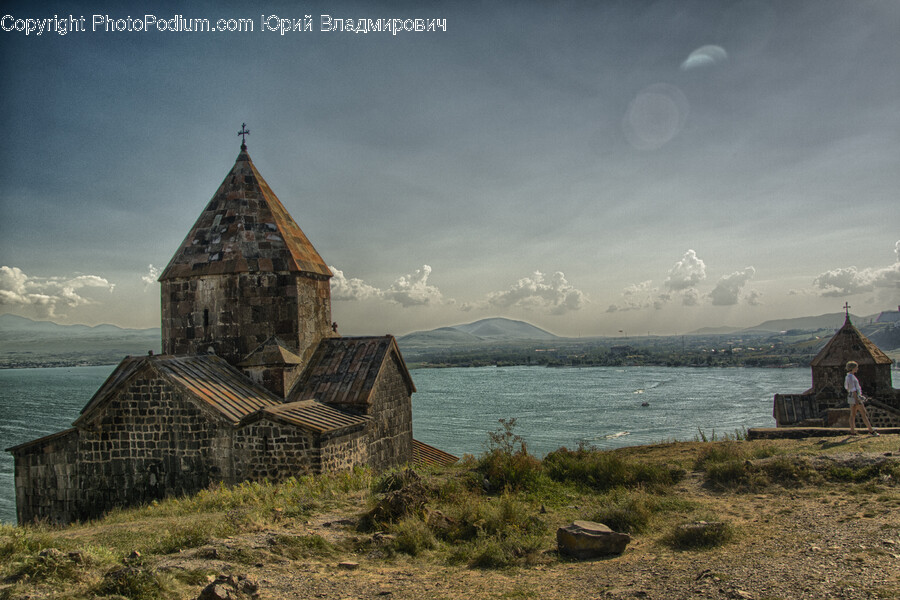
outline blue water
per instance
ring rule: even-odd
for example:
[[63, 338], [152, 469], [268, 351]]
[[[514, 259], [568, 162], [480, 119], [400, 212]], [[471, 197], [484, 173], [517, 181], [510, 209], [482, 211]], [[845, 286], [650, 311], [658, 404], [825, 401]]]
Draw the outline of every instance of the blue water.
[[[415, 438], [457, 455], [480, 453], [486, 448], [487, 432], [499, 428], [498, 419], [518, 418], [515, 432], [526, 440], [530, 452], [541, 456], [562, 446], [575, 447], [580, 441], [605, 448], [696, 438], [700, 429], [708, 436], [758, 426], [773, 426], [772, 397], [777, 392], [804, 392], [810, 385], [810, 369], [705, 369], [648, 367], [549, 368], [524, 366], [500, 368], [461, 368], [413, 370], [412, 375], [418, 391], [413, 397], [413, 425]], [[0, 370], [0, 450], [68, 428], [114, 366]], [[0, 451], [0, 522], [15, 522], [15, 501], [12, 456]]]

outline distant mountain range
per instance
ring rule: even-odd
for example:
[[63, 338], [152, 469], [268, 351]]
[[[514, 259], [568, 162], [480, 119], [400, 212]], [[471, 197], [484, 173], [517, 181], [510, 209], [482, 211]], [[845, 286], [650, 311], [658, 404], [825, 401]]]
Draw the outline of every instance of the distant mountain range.
[[416, 332], [402, 336], [398, 339], [398, 343], [402, 348], [413, 347], [429, 347], [445, 345], [454, 345], [477, 344], [485, 342], [535, 341], [559, 339], [558, 336], [525, 322], [503, 318], [488, 318], [471, 323], [439, 328], [433, 330]]
[[[827, 329], [839, 329], [844, 323], [846, 315], [842, 312], [816, 316], [774, 320], [766, 321], [756, 326], [747, 328], [729, 327], [703, 328], [687, 334], [708, 335], [742, 333], [776, 333], [791, 330], [804, 330], [815, 331]], [[850, 318], [855, 325], [860, 326], [874, 320], [878, 314], [866, 317], [861, 317], [851, 314]]]
[[128, 355], [145, 354], [149, 351], [159, 352], [161, 345], [160, 328], [126, 329], [108, 324], [94, 326], [80, 325], [62, 325], [48, 321], [37, 321], [9, 314], [2, 314], [0, 318], [0, 367], [57, 366], [115, 364]]
[[[0, 315], [0, 367], [11, 367], [86, 364], [116, 364], [126, 355], [145, 354], [149, 351], [160, 352], [160, 328], [128, 329], [108, 324], [94, 326], [80, 325], [62, 325], [47, 321], [37, 321], [9, 314]], [[475, 322], [411, 333], [397, 338], [402, 350], [421, 351], [429, 349], [527, 342], [551, 342], [565, 339], [526, 322], [499, 317], [483, 319]], [[714, 335], [754, 334], [763, 335], [802, 330], [807, 331], [837, 330], [844, 322], [845, 314], [841, 312], [809, 317], [771, 320], [749, 328], [720, 327], [700, 329], [685, 335], [709, 336]], [[872, 332], [874, 342], [890, 348], [896, 345], [894, 330], [888, 335], [883, 326]], [[878, 314], [862, 317], [851, 315], [851, 320], [869, 336], [867, 325], [877, 318]]]

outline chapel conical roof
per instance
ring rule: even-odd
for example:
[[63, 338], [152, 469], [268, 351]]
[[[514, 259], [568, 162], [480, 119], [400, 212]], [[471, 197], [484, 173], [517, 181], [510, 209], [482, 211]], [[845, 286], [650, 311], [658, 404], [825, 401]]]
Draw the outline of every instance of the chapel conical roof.
[[333, 276], [326, 264], [255, 167], [244, 144], [234, 165], [192, 228], [160, 277], [160, 281], [189, 277], [236, 273], [275, 272], [302, 272], [328, 277]]
[[809, 364], [813, 367], [828, 367], [837, 366], [844, 367], [848, 361], [852, 360], [862, 365], [883, 364], [892, 365], [892, 360], [871, 341], [858, 330], [851, 322], [848, 314], [844, 324]]

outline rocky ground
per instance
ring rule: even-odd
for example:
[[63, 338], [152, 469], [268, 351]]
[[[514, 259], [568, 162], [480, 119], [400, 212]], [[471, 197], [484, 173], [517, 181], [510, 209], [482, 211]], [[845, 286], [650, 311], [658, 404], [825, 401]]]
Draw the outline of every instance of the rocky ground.
[[[358, 513], [351, 510], [317, 516], [304, 524], [282, 531], [272, 530], [228, 538], [211, 546], [165, 557], [158, 569], [210, 569], [239, 578], [248, 577], [261, 599], [320, 598], [324, 599], [377, 598], [420, 600], [434, 598], [465, 600], [480, 598], [599, 599], [811, 599], [849, 599], [900, 598], [900, 494], [896, 485], [876, 487], [856, 484], [826, 484], [789, 489], [769, 488], [763, 493], [724, 493], [710, 490], [699, 473], [692, 473], [672, 492], [706, 502], [713, 513], [737, 526], [740, 533], [735, 541], [708, 551], [675, 551], [661, 543], [660, 535], [651, 533], [637, 535], [622, 555], [587, 561], [561, 560], [553, 547], [548, 547], [544, 564], [499, 571], [448, 565], [429, 556], [384, 558], [378, 551], [323, 559], [293, 560], [265, 553], [272, 536], [317, 534], [333, 542], [363, 535], [354, 527]], [[838, 460], [852, 461], [867, 460], [866, 455], [850, 452]], [[264, 558], [251, 564], [239, 560], [254, 553]]]

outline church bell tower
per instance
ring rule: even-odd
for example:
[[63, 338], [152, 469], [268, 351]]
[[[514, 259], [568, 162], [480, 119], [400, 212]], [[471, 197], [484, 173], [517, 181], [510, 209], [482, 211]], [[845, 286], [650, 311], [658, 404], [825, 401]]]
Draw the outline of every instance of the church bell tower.
[[240, 152], [233, 167], [195, 223], [160, 277], [161, 291], [162, 348], [164, 353], [180, 355], [215, 353], [236, 366], [253, 351], [272, 338], [276, 338], [304, 362], [308, 360], [320, 340], [331, 335], [330, 270], [251, 161], [243, 137], [249, 132], [242, 126]]

